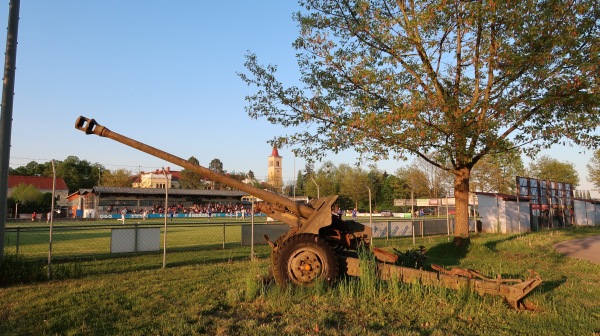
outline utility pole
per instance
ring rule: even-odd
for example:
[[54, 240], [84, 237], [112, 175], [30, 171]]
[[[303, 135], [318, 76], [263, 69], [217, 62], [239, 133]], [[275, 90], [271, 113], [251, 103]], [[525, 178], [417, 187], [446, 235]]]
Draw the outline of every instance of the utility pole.
[[9, 11], [4, 71], [4, 75], [2, 95], [0, 123], [0, 260], [3, 260], [4, 254], [4, 249], [6, 218], [7, 193], [8, 189], [8, 176], [10, 153], [14, 90], [15, 78], [18, 27], [20, 4], [20, 0], [11, 0], [9, 4]]

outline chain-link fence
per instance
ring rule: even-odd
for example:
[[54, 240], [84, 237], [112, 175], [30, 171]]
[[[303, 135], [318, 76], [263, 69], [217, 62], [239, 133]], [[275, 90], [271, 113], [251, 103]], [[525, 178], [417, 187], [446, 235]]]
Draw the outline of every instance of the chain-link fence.
[[[58, 258], [87, 257], [97, 257], [110, 254], [128, 252], [145, 252], [162, 250], [164, 237], [164, 225], [160, 224], [103, 225], [78, 225], [54, 226], [52, 230], [52, 256]], [[189, 224], [168, 225], [166, 245], [168, 250], [173, 251], [180, 250], [226, 248], [230, 246], [240, 246], [242, 241], [241, 233], [242, 226], [251, 224], [233, 223], [219, 223], [211, 224], [189, 223]], [[50, 231], [48, 227], [39, 227], [18, 226], [5, 228], [5, 253], [15, 254], [28, 258], [43, 258], [48, 256], [50, 245]]]
[[[123, 253], [162, 251], [165, 243], [165, 225], [159, 222], [148, 224], [143, 223], [119, 224], [91, 224], [87, 222], [56, 225], [52, 227], [52, 242], [51, 249], [53, 258], [74, 258], [99, 257]], [[171, 252], [204, 249], [223, 249], [250, 244], [251, 223], [247, 222], [226, 221], [213, 223], [171, 223], [167, 224], [166, 249]], [[5, 233], [5, 253], [18, 255], [26, 258], [39, 259], [46, 258], [49, 254], [50, 231], [48, 226], [39, 226], [17, 225], [7, 227]], [[453, 220], [439, 219], [428, 219], [426, 220], [394, 220], [373, 222], [373, 237], [377, 239], [395, 237], [404, 237], [438, 234], [453, 234]], [[255, 227], [254, 244], [266, 243], [262, 235], [268, 233], [272, 241], [288, 230], [288, 226], [280, 223], [257, 223]], [[371, 225], [366, 221], [361, 221], [366, 225]], [[471, 222], [471, 232], [475, 227]]]
[[[250, 259], [251, 255], [257, 257], [269, 255], [270, 248], [253, 246], [259, 244], [266, 244], [265, 234], [272, 242], [289, 230], [288, 225], [277, 222], [252, 223], [228, 220], [217, 222], [193, 222], [167, 223], [165, 236], [165, 224], [158, 222], [132, 222], [124, 224], [113, 224], [107, 221], [101, 222], [61, 222], [57, 225], [47, 226], [23, 223], [7, 227], [5, 232], [4, 255], [12, 255], [31, 260], [37, 265], [46, 265], [47, 277], [51, 278], [63, 274], [79, 274], [83, 271], [101, 273], [115, 269], [121, 270], [159, 267], [156, 258], [162, 254], [162, 268], [168, 265], [183, 265], [207, 262]], [[451, 234], [454, 222], [443, 219], [426, 219], [405, 220], [399, 219], [387, 221], [360, 221], [365, 225], [372, 226], [373, 246], [381, 246], [395, 243], [388, 238], [411, 237], [415, 245], [415, 237], [444, 234]], [[201, 253], [202, 249], [209, 253]]]

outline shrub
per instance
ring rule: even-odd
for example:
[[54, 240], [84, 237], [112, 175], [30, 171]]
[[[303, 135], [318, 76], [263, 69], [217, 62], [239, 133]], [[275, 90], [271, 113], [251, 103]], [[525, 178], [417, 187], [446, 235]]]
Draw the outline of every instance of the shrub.
[[46, 278], [46, 269], [43, 261], [37, 260], [31, 260], [23, 258], [17, 255], [13, 255], [7, 254], [0, 262], [0, 286], [7, 286], [17, 284], [28, 283], [45, 280]]

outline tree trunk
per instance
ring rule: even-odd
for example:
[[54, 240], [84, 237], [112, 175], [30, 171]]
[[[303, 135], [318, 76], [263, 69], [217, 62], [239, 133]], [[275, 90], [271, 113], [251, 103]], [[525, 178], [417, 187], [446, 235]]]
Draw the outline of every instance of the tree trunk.
[[454, 189], [455, 205], [456, 212], [455, 217], [454, 240], [454, 245], [458, 247], [464, 247], [470, 245], [468, 218], [469, 220], [468, 198], [469, 200], [469, 186], [470, 168], [462, 167], [455, 171]]

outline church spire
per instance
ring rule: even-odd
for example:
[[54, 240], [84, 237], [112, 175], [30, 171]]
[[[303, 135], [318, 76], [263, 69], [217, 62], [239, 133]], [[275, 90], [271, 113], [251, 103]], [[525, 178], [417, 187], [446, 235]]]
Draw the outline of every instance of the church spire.
[[273, 147], [271, 156], [276, 157], [280, 156], [279, 155], [278, 150], [275, 144]]
[[282, 164], [282, 158], [279, 154], [276, 146], [273, 146], [271, 156], [268, 157], [268, 183], [273, 187], [275, 192], [281, 192], [283, 187]]

